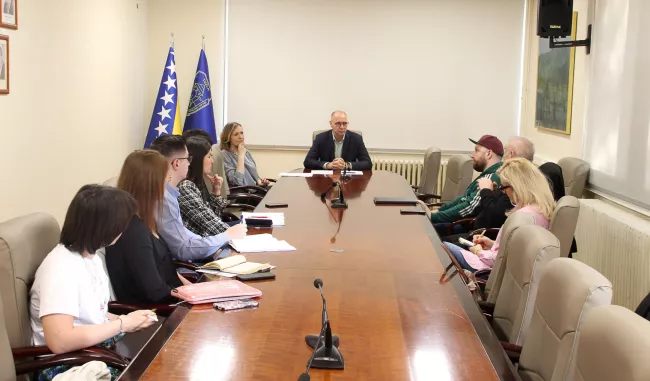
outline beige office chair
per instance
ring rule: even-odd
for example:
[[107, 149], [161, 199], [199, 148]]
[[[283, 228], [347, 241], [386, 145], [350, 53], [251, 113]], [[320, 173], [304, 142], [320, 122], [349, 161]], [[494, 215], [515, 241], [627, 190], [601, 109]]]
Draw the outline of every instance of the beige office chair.
[[647, 357], [650, 352], [650, 322], [621, 306], [610, 305], [597, 307], [593, 309], [585, 320], [580, 333], [577, 350], [577, 366], [573, 381], [609, 381], [613, 380], [638, 381], [645, 381], [650, 380], [650, 362]]
[[446, 178], [440, 198], [441, 202], [448, 202], [462, 195], [472, 181], [473, 173], [473, 161], [469, 155], [454, 155], [447, 161], [447, 167]]
[[580, 204], [578, 199], [573, 196], [564, 196], [557, 202], [555, 210], [550, 221], [549, 230], [559, 239], [561, 247], [561, 257], [567, 257], [569, 255], [576, 228], [579, 214]]
[[557, 164], [561, 167], [565, 186], [565, 194], [573, 196], [577, 198], [582, 198], [583, 193], [590, 169], [590, 165], [586, 161], [576, 158], [567, 157], [559, 160]]
[[119, 176], [115, 176], [103, 182], [103, 185], [114, 187], [117, 187], [118, 177]]
[[[503, 279], [506, 268], [506, 263], [510, 252], [515, 249], [509, 243], [516, 230], [525, 225], [535, 225], [535, 218], [529, 213], [519, 211], [509, 215], [502, 227], [499, 250], [493, 267], [489, 274], [489, 277], [485, 287], [485, 292], [486, 302], [494, 304], [496, 302]], [[482, 273], [477, 272], [477, 276]]]
[[519, 375], [523, 381], [569, 381], [574, 373], [576, 362], [576, 344], [584, 323], [595, 307], [611, 304], [612, 285], [605, 277], [587, 265], [569, 258], [555, 258], [544, 271], [541, 278], [530, 327], [519, 358]]
[[3, 312], [2, 303], [0, 299], [0, 380], [5, 381], [12, 381], [17, 380], [17, 375], [14, 362], [14, 358], [11, 349], [11, 347], [5, 326], [5, 318]]
[[543, 271], [548, 265], [550, 261], [560, 256], [560, 242], [551, 232], [537, 225], [524, 225], [515, 230], [507, 243], [508, 249], [511, 253], [507, 260], [502, 284], [493, 311], [491, 323], [494, 330], [500, 339], [518, 345], [523, 345], [531, 321], [533, 308], [536, 298], [540, 279]]
[[430, 194], [419, 194], [418, 199], [425, 201], [432, 198], [441, 200], [440, 202], [427, 204], [430, 206], [440, 206], [462, 195], [472, 181], [473, 171], [473, 162], [470, 156], [466, 155], [455, 155], [448, 160], [446, 174], [442, 191], [440, 195]]
[[[324, 132], [329, 131], [331, 131], [331, 129], [325, 129], [321, 130], [317, 130], [312, 133], [312, 141], [314, 141], [317, 135]], [[362, 131], [354, 130], [350, 130], [348, 131], [354, 132], [362, 136], [363, 138], [363, 134]]]
[[48, 253], [56, 247], [59, 240], [60, 230], [57, 221], [50, 215], [43, 213], [34, 213], [0, 223], [0, 277], [0, 295], [3, 301], [5, 322], [10, 343], [12, 347], [21, 347], [30, 345], [32, 338], [29, 311], [29, 292], [35, 277], [36, 271]]
[[[412, 186], [417, 195], [426, 194], [435, 194], [437, 188], [441, 159], [441, 150], [436, 147], [429, 147], [426, 151], [424, 155], [423, 167], [420, 179], [419, 185], [415, 186]], [[430, 198], [422, 200], [426, 202], [430, 202]]]

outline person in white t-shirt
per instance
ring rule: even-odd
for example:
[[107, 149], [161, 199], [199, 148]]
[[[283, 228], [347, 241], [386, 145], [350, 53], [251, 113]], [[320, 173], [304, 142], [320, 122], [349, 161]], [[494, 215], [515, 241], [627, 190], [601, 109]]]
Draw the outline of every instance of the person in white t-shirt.
[[[124, 333], [137, 331], [148, 327], [157, 320], [153, 311], [143, 310], [133, 312], [127, 315], [117, 316], [108, 312], [109, 292], [109, 281], [99, 258], [95, 255], [95, 251], [115, 243], [137, 210], [137, 202], [127, 192], [111, 187], [96, 185], [85, 185], [78, 191], [68, 209], [61, 233], [60, 244], [49, 253], [37, 270], [34, 283], [30, 291], [30, 314], [34, 345], [46, 345], [55, 354], [65, 353], [101, 344]], [[46, 379], [53, 377], [53, 367], [41, 373], [48, 375]], [[57, 366], [57, 372], [67, 370]]]

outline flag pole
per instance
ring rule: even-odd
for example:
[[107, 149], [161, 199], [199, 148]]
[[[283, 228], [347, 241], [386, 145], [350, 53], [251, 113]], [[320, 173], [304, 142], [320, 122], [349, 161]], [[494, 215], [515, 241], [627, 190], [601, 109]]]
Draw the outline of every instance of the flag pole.
[[170, 44], [173, 49], [174, 47], [174, 34], [172, 31], [171, 35]]
[[205, 50], [205, 35], [202, 35], [202, 50]]

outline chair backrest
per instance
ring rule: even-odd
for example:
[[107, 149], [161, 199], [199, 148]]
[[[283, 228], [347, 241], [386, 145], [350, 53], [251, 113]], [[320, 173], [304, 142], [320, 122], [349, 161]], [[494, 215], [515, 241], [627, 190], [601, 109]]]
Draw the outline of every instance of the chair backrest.
[[590, 169], [590, 165], [585, 161], [577, 158], [567, 157], [568, 158], [563, 158], [558, 161], [558, 165], [562, 168], [562, 172], [565, 186], [565, 194], [573, 196], [577, 198], [581, 198], [583, 193]]
[[104, 185], [113, 187], [117, 187], [118, 176], [115, 176], [105, 181], [103, 184]]
[[[227, 179], [225, 175], [225, 170], [224, 163], [219, 144], [214, 144], [212, 147], [213, 160], [212, 173], [216, 174], [223, 178], [224, 180], [221, 187], [221, 195], [226, 196], [230, 193]], [[210, 189], [212, 189], [212, 183], [207, 179], [205, 179], [206, 186]]]
[[[324, 129], [322, 130], [317, 130], [313, 132], [312, 137], [312, 141], [314, 141], [317, 135], [324, 132], [329, 131], [331, 130], [329, 129]], [[362, 131], [356, 130], [350, 130], [348, 131], [354, 132], [362, 136], [364, 136], [363, 135]]]
[[508, 216], [502, 228], [499, 250], [485, 288], [486, 300], [491, 303], [496, 303], [499, 292], [505, 271], [507, 258], [511, 248], [508, 243], [515, 231], [520, 227], [526, 225], [535, 225], [535, 219], [533, 215], [525, 212], [518, 211]]
[[611, 306], [600, 306], [593, 309], [585, 320], [578, 340], [577, 355], [577, 365], [573, 381], [608, 381], [612, 380], [643, 381], [650, 380], [650, 362], [647, 358], [647, 354], [650, 353], [650, 323], [622, 306], [609, 305]]
[[426, 151], [424, 155], [423, 169], [421, 175], [418, 191], [420, 193], [435, 194], [438, 181], [441, 161], [441, 150], [436, 147], [429, 147]]
[[560, 257], [560, 242], [551, 232], [537, 225], [525, 225], [519, 227], [512, 235], [507, 244], [511, 253], [507, 260], [503, 281], [494, 307], [492, 326], [501, 340], [519, 345], [523, 345], [531, 321], [533, 308], [537, 294], [541, 274], [551, 260]]
[[570, 380], [575, 371], [577, 341], [582, 325], [594, 307], [611, 304], [612, 287], [610, 282], [602, 275], [587, 265], [569, 258], [555, 258], [545, 269], [541, 278], [531, 323], [519, 362], [519, 373], [522, 381], [561, 381]]
[[441, 196], [441, 202], [448, 202], [462, 195], [472, 181], [473, 169], [473, 161], [469, 155], [455, 155], [448, 159], [444, 186], [440, 196]]
[[0, 380], [5, 380], [10, 381], [16, 380], [15, 364], [11, 349], [11, 345], [7, 333], [3, 311], [1, 297], [0, 300]]
[[580, 205], [579, 200], [573, 196], [564, 196], [557, 202], [556, 207], [550, 221], [549, 230], [559, 239], [561, 247], [561, 257], [568, 257], [572, 244], [578, 220]]
[[6, 327], [10, 342], [12, 347], [31, 346], [32, 333], [30, 324], [29, 305], [29, 292], [34, 280], [36, 271], [49, 252], [55, 248], [59, 241], [60, 231], [58, 223], [51, 215], [43, 213], [34, 213], [0, 223], [0, 293], [2, 300]]

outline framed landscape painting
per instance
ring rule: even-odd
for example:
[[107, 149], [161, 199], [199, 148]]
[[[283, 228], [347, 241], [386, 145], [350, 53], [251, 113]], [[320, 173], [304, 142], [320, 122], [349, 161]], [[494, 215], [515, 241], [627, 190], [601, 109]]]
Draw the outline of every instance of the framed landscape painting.
[[[549, 38], [539, 38], [539, 45], [536, 102], [535, 126], [539, 129], [570, 135], [571, 131], [571, 123], [575, 56], [575, 48], [561, 48], [549, 49]], [[573, 24], [571, 40], [575, 40], [577, 25], [577, 12], [573, 12]], [[566, 38], [558, 41], [570, 40]]]

